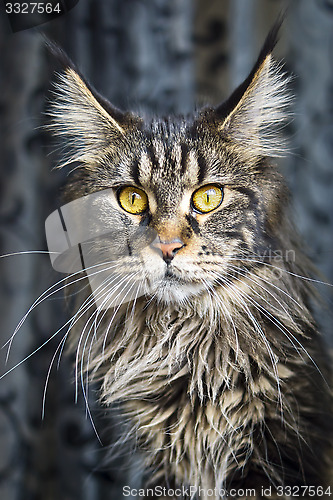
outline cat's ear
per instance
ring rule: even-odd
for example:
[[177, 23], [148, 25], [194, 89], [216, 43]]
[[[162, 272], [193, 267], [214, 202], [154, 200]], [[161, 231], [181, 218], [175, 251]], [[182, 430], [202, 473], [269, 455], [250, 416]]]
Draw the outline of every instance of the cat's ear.
[[228, 100], [213, 110], [211, 117], [221, 138], [229, 143], [232, 148], [247, 161], [254, 161], [263, 156], [273, 157], [282, 156], [286, 151], [286, 143], [281, 138], [281, 129], [285, 124], [289, 115], [288, 111], [291, 98], [288, 92], [288, 85], [289, 79], [272, 57], [272, 52], [277, 42], [278, 32], [282, 22], [282, 18], [274, 26], [267, 37], [257, 61], [248, 77], [243, 82], [233, 93]]
[[61, 141], [65, 149], [60, 167], [72, 162], [78, 162], [86, 164], [94, 164], [106, 157], [108, 153], [116, 152], [119, 148], [123, 148], [126, 141], [126, 133], [134, 126], [135, 118], [128, 113], [123, 113], [113, 106], [96, 92], [82, 76], [72, 62], [61, 49], [48, 42], [48, 48], [56, 57], [62, 68], [58, 75], [58, 79], [55, 85], [55, 94], [48, 111], [51, 121], [48, 127]]

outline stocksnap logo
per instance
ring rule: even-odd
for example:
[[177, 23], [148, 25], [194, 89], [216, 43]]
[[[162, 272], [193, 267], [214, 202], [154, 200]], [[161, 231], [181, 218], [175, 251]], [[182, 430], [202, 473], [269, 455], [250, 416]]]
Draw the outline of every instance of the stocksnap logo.
[[52, 20], [66, 13], [78, 4], [78, 0], [50, 0], [34, 2], [30, 1], [14, 1], [4, 0], [5, 11], [8, 17], [12, 31], [15, 32], [35, 27]]
[[162, 256], [159, 239], [156, 231], [148, 227], [133, 226], [129, 227], [124, 223], [123, 214], [117, 209], [114, 191], [110, 188], [96, 193], [91, 194], [68, 203], [52, 213], [46, 220], [45, 226], [48, 248], [52, 265], [56, 271], [69, 274], [75, 279], [84, 271], [88, 277], [95, 303], [99, 309], [107, 309], [135, 299], [148, 292], [148, 280], [143, 278], [148, 275], [148, 268], [151, 264], [151, 257], [157, 253]]

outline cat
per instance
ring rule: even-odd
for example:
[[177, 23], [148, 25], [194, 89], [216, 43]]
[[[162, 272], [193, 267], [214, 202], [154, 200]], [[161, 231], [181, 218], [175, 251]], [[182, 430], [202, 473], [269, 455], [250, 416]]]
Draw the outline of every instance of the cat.
[[[104, 273], [99, 286], [104, 307], [98, 307], [88, 286], [76, 293], [76, 313], [69, 336], [70, 347], [76, 352], [78, 370], [100, 384], [101, 403], [109, 406], [117, 401], [122, 415], [132, 423], [128, 438], [134, 440], [143, 457], [146, 471], [144, 488], [149, 488], [150, 498], [225, 499], [233, 491], [233, 498], [308, 498], [329, 495], [332, 437], [332, 408], [329, 360], [310, 308], [316, 295], [311, 285], [313, 272], [291, 222], [288, 189], [272, 159], [286, 152], [280, 133], [286, 119], [289, 102], [288, 78], [272, 57], [281, 22], [272, 28], [249, 76], [222, 105], [203, 109], [190, 116], [144, 119], [131, 113], [123, 113], [98, 94], [62, 52], [53, 48], [63, 67], [56, 86], [56, 97], [51, 106], [51, 129], [66, 148], [61, 166], [76, 163], [65, 190], [64, 204], [100, 193], [104, 196], [98, 211], [99, 224], [110, 229], [111, 236], [104, 235], [88, 249]], [[118, 280], [107, 280], [112, 267], [116, 269]], [[119, 290], [124, 294], [116, 305], [107, 299], [116, 297]], [[82, 212], [79, 224], [89, 225]], [[73, 288], [78, 276], [68, 276]], [[135, 283], [135, 297], [129, 293]], [[115, 259], [113, 248], [120, 248]]]

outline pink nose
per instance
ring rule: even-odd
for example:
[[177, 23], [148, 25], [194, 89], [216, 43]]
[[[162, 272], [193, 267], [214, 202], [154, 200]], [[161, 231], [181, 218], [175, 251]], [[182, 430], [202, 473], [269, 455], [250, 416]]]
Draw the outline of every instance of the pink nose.
[[166, 242], [161, 241], [155, 245], [154, 246], [160, 250], [161, 250], [164, 261], [169, 264], [174, 257], [177, 252], [183, 247], [184, 247], [184, 243], [179, 239], [174, 239], [174, 240]]

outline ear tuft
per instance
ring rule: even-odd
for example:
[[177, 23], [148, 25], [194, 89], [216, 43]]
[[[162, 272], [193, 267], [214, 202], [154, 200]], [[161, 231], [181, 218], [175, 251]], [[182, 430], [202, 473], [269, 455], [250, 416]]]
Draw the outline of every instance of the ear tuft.
[[126, 130], [131, 122], [129, 116], [115, 108], [106, 100], [99, 95], [85, 80], [72, 62], [62, 50], [52, 43], [48, 42], [48, 49], [62, 66], [62, 72], [57, 74], [58, 80], [55, 85], [54, 99], [50, 106], [48, 114], [51, 118], [51, 123], [46, 127], [62, 140], [64, 147], [64, 157], [59, 166], [61, 167], [73, 162], [78, 162], [86, 164], [92, 164], [100, 161], [107, 153], [126, 143]]
[[224, 139], [233, 143], [245, 160], [255, 162], [257, 158], [263, 156], [276, 157], [284, 155], [287, 150], [285, 142], [280, 138], [280, 132], [290, 115], [289, 110], [291, 99], [288, 89], [290, 79], [278, 64], [272, 59], [272, 52], [277, 42], [278, 34], [283, 18], [280, 18], [268, 35], [258, 58], [250, 74], [245, 80], [233, 93], [230, 98], [216, 109], [214, 114], [218, 121], [218, 129]]

